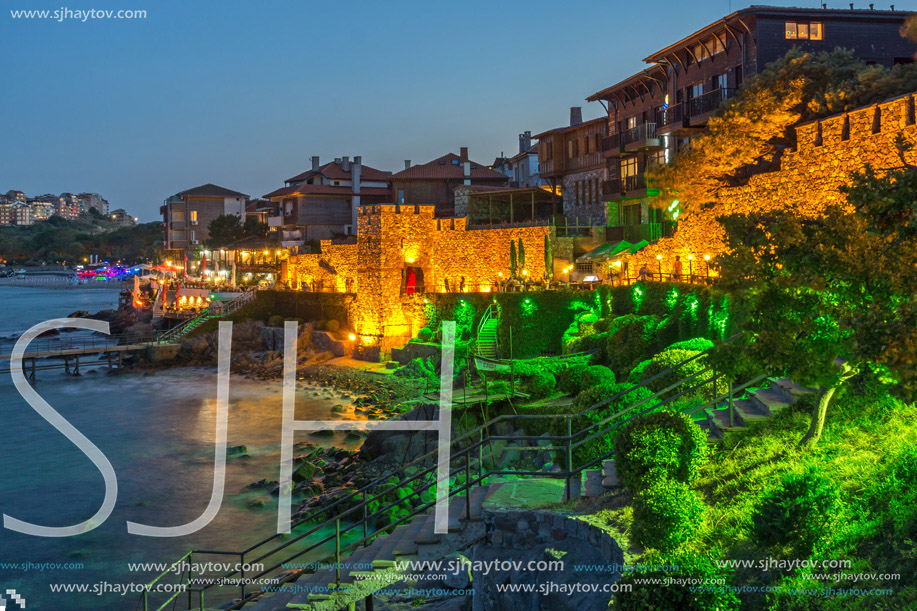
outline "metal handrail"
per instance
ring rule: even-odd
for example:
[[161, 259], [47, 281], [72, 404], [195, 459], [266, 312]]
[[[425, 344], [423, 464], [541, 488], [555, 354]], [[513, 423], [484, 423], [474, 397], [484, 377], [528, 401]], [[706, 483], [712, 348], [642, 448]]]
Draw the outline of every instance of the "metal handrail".
[[[615, 401], [708, 354], [707, 350], [688, 358], [650, 377], [638, 384], [573, 414], [507, 414], [499, 416], [451, 440], [453, 446], [476, 435], [478, 440], [451, 454], [450, 461], [455, 463], [460, 456], [465, 458], [466, 482], [450, 491], [448, 497], [470, 493], [471, 488], [490, 477], [509, 474], [565, 477], [567, 494], [570, 499], [572, 477], [583, 472], [586, 468], [615, 456], [613, 451], [576, 468], [572, 468], [572, 451], [588, 441], [648, 412], [670, 403], [690, 392], [709, 384], [713, 385], [712, 400], [690, 410], [687, 414], [691, 415], [721, 401], [726, 395], [717, 395], [716, 384], [724, 375], [714, 371], [712, 376], [635, 414], [635, 409], [677, 388], [685, 382], [712, 370], [706, 367], [629, 406], [573, 434], [571, 427], [573, 419], [606, 406]], [[426, 491], [436, 484], [434, 480], [370, 514], [365, 510], [371, 503], [438, 469], [435, 463], [396, 483], [383, 486], [384, 490], [368, 497], [366, 492], [390, 479], [391, 474], [408, 466], [416, 466], [437, 454], [439, 450], [432, 450], [404, 466], [399, 466], [326, 506], [314, 510], [290, 526], [295, 528], [315, 519], [357, 496], [362, 496], [362, 500], [342, 513], [329, 518], [253, 559], [248, 563], [257, 563], [334, 523], [336, 532], [251, 577], [255, 580], [281, 568], [292, 560], [318, 548], [354, 528], [363, 527], [364, 537], [347, 546], [345, 551], [364, 543], [432, 506], [435, 502], [430, 502], [399, 520], [367, 534], [367, 524], [405, 500]], [[562, 441], [564, 446], [537, 447], [541, 451], [565, 451], [567, 455], [565, 469], [562, 473], [547, 474], [542, 472], [491, 470], [483, 473], [483, 446], [497, 440]], [[490, 428], [502, 421], [527, 419], [564, 419], [567, 424], [567, 435], [513, 436], [489, 435]], [[239, 552], [194, 550], [188, 553], [239, 555], [244, 565], [246, 555], [282, 536], [279, 532]], [[469, 476], [471, 452], [478, 451], [478, 477], [472, 481]], [[340, 520], [354, 514], [362, 510], [362, 518], [340, 530]], [[216, 582], [234, 577], [241, 571], [234, 569], [218, 578], [209, 580]], [[596, 429], [626, 414], [633, 414], [605, 429]], [[732, 391], [743, 390], [766, 376], [759, 377]], [[210, 583], [193, 590], [202, 593], [216, 584]], [[727, 344], [743, 334], [738, 333], [724, 340]], [[450, 469], [450, 476], [462, 472], [462, 466], [454, 470]], [[247, 601], [243, 583], [241, 604]], [[336, 552], [338, 559], [342, 550], [338, 548]], [[584, 436], [581, 441], [573, 441]]]

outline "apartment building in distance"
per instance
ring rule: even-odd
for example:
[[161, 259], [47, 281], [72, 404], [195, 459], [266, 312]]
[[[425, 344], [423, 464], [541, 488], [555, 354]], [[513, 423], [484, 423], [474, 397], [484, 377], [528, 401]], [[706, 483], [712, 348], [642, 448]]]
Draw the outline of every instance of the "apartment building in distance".
[[703, 130], [708, 120], [724, 101], [736, 95], [744, 80], [760, 72], [769, 63], [783, 56], [793, 47], [814, 52], [844, 47], [866, 62], [890, 66], [913, 61], [917, 44], [901, 36], [899, 29], [913, 13], [893, 10], [851, 9], [816, 9], [752, 6], [737, 11], [650, 55], [644, 60], [650, 67], [588, 97], [587, 101], [600, 101], [607, 110], [607, 134], [602, 142], [601, 151], [607, 177], [602, 186], [602, 200], [607, 203], [606, 219], [609, 226], [620, 228], [620, 238], [632, 241], [658, 239], [671, 230], [659, 211], [647, 206], [648, 198], [658, 194], [648, 190], [643, 174], [649, 165], [667, 162]]
[[361, 156], [337, 158], [330, 162], [321, 165], [319, 156], [312, 156], [310, 169], [284, 181], [285, 186], [262, 197], [276, 206], [277, 215], [268, 217], [268, 224], [271, 231], [280, 231], [280, 245], [290, 246], [301, 244], [305, 241], [349, 237], [356, 236], [357, 210], [360, 205], [391, 201], [391, 192], [387, 183], [392, 174], [363, 164]]
[[181, 251], [188, 253], [201, 247], [209, 237], [207, 229], [209, 223], [218, 216], [226, 214], [233, 214], [244, 220], [246, 212], [245, 207], [248, 195], [210, 183], [180, 192], [168, 198], [160, 208], [163, 224], [165, 249], [171, 251]]

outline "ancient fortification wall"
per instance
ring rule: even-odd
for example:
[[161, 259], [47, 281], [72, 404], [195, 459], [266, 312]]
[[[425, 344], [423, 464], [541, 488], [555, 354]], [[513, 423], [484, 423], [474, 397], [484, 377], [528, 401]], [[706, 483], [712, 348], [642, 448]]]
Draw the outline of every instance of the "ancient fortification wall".
[[[917, 144], [917, 126], [915, 122], [915, 94], [908, 94], [885, 102], [798, 126], [796, 130], [798, 143], [797, 150], [784, 153], [779, 170], [752, 176], [746, 185], [721, 191], [717, 205], [707, 209], [686, 211], [679, 223], [675, 234], [642, 250], [631, 264], [633, 270], [646, 261], [654, 271], [657, 265], [657, 255], [662, 255], [663, 271], [669, 274], [675, 256], [679, 254], [686, 264], [688, 254], [700, 261], [705, 253], [714, 256], [723, 250], [723, 231], [715, 217], [733, 213], [765, 212], [789, 207], [807, 215], [817, 216], [828, 204], [847, 203], [839, 187], [849, 183], [851, 173], [862, 170], [869, 164], [876, 170], [902, 166], [894, 144], [896, 136], [901, 133], [909, 142]], [[911, 151], [907, 156], [908, 163], [917, 163], [917, 151]]]

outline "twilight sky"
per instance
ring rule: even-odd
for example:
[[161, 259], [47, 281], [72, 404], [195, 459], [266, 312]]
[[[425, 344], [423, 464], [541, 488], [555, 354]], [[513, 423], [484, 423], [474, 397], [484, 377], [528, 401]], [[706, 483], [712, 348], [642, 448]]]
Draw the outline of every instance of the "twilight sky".
[[[155, 220], [164, 197], [209, 181], [259, 197], [309, 166], [309, 157], [363, 156], [364, 164], [396, 172], [407, 158], [420, 163], [467, 145], [475, 161], [490, 163], [501, 151], [516, 153], [518, 133], [528, 129], [535, 133], [566, 123], [571, 105], [583, 105], [586, 120], [602, 115], [602, 107], [583, 98], [644, 68], [641, 58], [729, 13], [730, 2], [567, 0], [441, 1], [392, 0], [326, 2], [281, 0], [251, 1], [91, 0], [72, 5], [56, 0], [1, 0], [0, 27], [0, 193], [16, 188], [29, 194], [96, 191], [143, 221]], [[147, 19], [70, 21], [12, 19], [10, 9], [146, 9]], [[762, 4], [819, 7], [818, 0], [760, 0]], [[917, 10], [917, 0], [896, 0], [896, 8]], [[732, 0], [732, 11], [752, 3]], [[828, 7], [846, 8], [848, 3], [831, 0]]]

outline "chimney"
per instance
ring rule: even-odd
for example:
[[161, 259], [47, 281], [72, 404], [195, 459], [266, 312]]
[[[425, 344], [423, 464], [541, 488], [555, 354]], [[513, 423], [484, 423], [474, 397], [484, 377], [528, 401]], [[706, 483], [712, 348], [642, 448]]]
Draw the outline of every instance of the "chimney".
[[360, 190], [361, 186], [362, 156], [354, 156], [353, 163], [350, 167], [353, 196], [351, 210], [352, 214], [350, 235], [356, 235], [358, 220], [358, 209], [361, 203]]
[[578, 125], [582, 123], [582, 107], [570, 107], [570, 126]]
[[[466, 160], [464, 163], [464, 173], [463, 171], [464, 179], [464, 185], [471, 185], [471, 162]], [[464, 150], [467, 152], [467, 149]]]
[[318, 156], [312, 156], [311, 161], [312, 159], [312, 171], [318, 171], [320, 167], [320, 157]]
[[349, 172], [350, 170], [350, 160], [349, 156], [344, 156], [343, 158], [342, 156], [341, 166], [343, 171], [345, 172]]
[[359, 194], [360, 188], [362, 169], [362, 156], [355, 156], [352, 164], [350, 168], [352, 185], [352, 189], [355, 194]]
[[411, 166], [411, 160], [407, 159], [409, 160], [404, 160], [404, 169], [409, 169]]
[[531, 131], [527, 131], [519, 135], [519, 153], [523, 153], [528, 150], [531, 146]]
[[461, 160], [467, 160], [468, 158], [468, 147], [460, 147], [460, 155]]
[[341, 165], [340, 164], [342, 163], [342, 159], [340, 158], [334, 158], [334, 163]]

